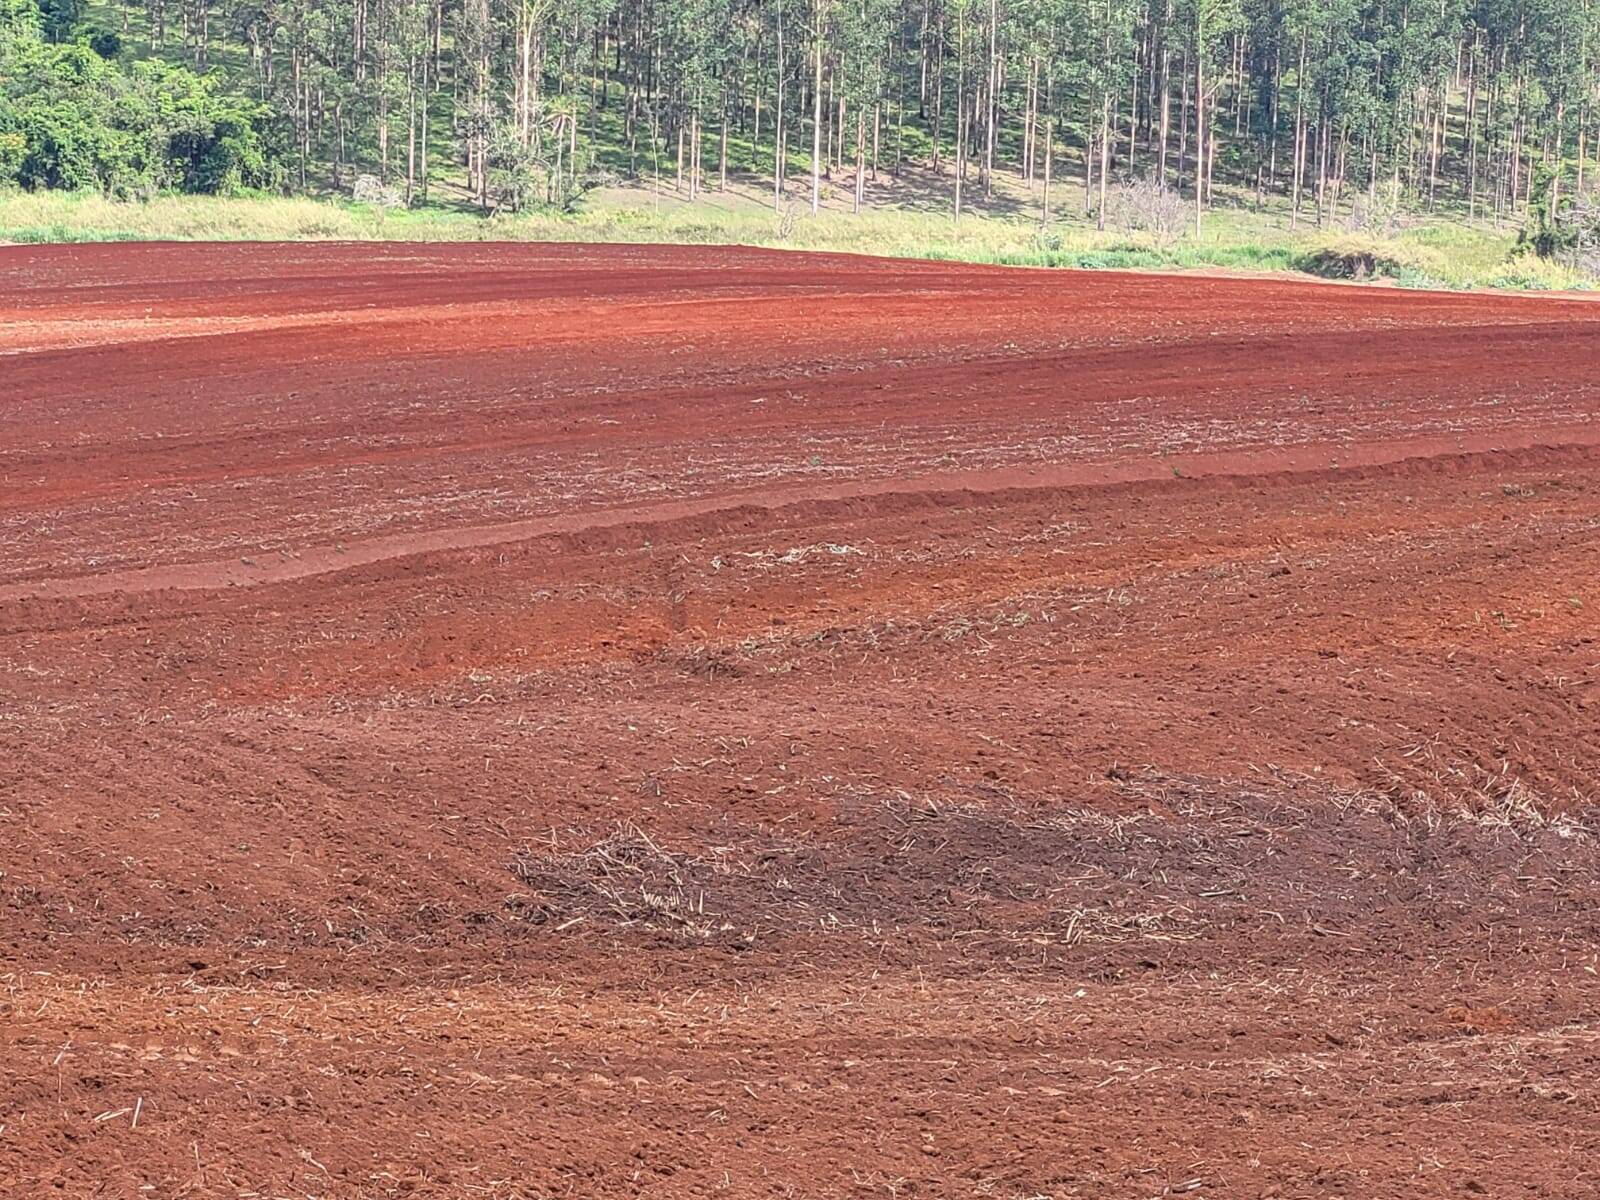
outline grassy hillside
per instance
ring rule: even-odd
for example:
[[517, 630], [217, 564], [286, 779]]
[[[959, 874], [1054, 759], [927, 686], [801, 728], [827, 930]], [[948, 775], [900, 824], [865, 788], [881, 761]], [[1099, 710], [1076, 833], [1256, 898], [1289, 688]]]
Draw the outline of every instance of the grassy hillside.
[[1283, 214], [1223, 208], [1212, 215], [1203, 234], [1159, 238], [1148, 233], [1099, 229], [1077, 215], [1070, 194], [1049, 226], [1021, 210], [969, 213], [957, 224], [946, 212], [889, 203], [855, 214], [842, 201], [814, 216], [801, 204], [779, 215], [754, 185], [739, 184], [690, 205], [670, 191], [616, 188], [594, 194], [571, 214], [532, 213], [486, 216], [443, 203], [400, 211], [330, 199], [269, 197], [163, 197], [144, 202], [113, 202], [99, 196], [57, 193], [0, 193], [0, 241], [27, 243], [114, 240], [541, 240], [624, 242], [732, 243], [1021, 265], [1091, 268], [1206, 269], [1297, 271], [1329, 277], [1376, 277], [1411, 287], [1588, 289], [1594, 282], [1560, 265], [1517, 252], [1515, 232], [1437, 222], [1421, 223], [1380, 236], [1351, 230], [1290, 229]]

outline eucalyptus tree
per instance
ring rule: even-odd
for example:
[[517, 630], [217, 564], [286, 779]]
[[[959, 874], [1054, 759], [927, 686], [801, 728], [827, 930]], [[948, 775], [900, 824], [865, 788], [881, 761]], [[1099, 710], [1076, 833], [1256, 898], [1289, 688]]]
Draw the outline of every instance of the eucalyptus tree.
[[[13, 43], [85, 47], [115, 77], [148, 58], [208, 71], [214, 89], [270, 108], [267, 143], [280, 169], [262, 172], [300, 191], [346, 186], [357, 171], [402, 183], [406, 203], [428, 198], [431, 186], [458, 186], [486, 210], [504, 202], [570, 204], [598, 157], [630, 177], [673, 170], [687, 199], [739, 173], [770, 174], [772, 204], [784, 207], [792, 148], [810, 126], [811, 207], [820, 208], [823, 178], [852, 171], [858, 210], [887, 135], [895, 172], [917, 156], [936, 175], [951, 175], [951, 211], [963, 211], [975, 179], [987, 199], [1003, 186], [1046, 190], [1072, 162], [1087, 210], [1101, 213], [1116, 181], [1145, 177], [1191, 201], [1197, 230], [1221, 187], [1258, 206], [1280, 197], [1292, 222], [1396, 205], [1459, 209], [1466, 218], [1522, 219], [1540, 173], [1549, 170], [1552, 204], [1592, 186], [1600, 120], [1600, 0], [110, 0], [93, 6], [70, 0], [0, 0], [0, 37]], [[50, 153], [45, 125], [22, 127], [15, 98], [0, 113], [4, 182], [18, 180], [21, 160]], [[82, 88], [108, 86], [96, 67]], [[740, 134], [750, 150], [729, 155]]]
[[838, 0], [836, 25], [841, 111], [853, 116], [853, 121], [841, 122], [840, 137], [844, 138], [853, 124], [854, 210], [859, 212], [863, 202], [870, 115], [872, 141], [877, 141], [886, 82], [894, 0]]

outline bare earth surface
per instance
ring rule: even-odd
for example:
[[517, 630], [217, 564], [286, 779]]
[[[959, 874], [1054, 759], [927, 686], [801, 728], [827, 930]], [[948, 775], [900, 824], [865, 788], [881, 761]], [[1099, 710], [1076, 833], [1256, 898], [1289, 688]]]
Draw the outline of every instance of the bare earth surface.
[[1600, 1190], [1600, 394], [1600, 305], [1255, 281], [1019, 271], [708, 248], [153, 245], [0, 250], [0, 1197], [151, 1197], [1589, 1197]]

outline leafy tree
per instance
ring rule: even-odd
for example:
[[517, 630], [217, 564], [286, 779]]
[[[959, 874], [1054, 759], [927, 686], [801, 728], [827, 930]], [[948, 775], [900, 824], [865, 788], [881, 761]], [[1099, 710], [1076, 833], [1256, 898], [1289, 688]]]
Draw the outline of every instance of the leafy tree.
[[98, 190], [114, 196], [147, 195], [166, 190], [221, 193], [276, 183], [276, 166], [271, 148], [269, 111], [264, 106], [224, 91], [220, 80], [197, 76], [185, 68], [158, 61], [139, 61], [126, 70], [102, 57], [88, 42], [50, 43], [36, 34], [45, 28], [14, 4], [0, 13], [4, 27], [17, 33], [0, 56], [0, 179], [26, 187]]
[[1207, 206], [1240, 196], [1258, 205], [1281, 196], [1295, 221], [1343, 219], [1402, 206], [1453, 207], [1469, 218], [1522, 221], [1549, 171], [1553, 203], [1593, 185], [1600, 130], [1600, 0], [181, 0], [121, 0], [121, 28], [84, 0], [0, 0], [0, 181], [31, 187], [95, 187], [115, 195], [268, 186], [344, 190], [358, 171], [404, 182], [406, 198], [427, 197], [431, 180], [456, 182], [481, 206], [571, 205], [603, 163], [634, 175], [673, 173], [687, 199], [727, 182], [730, 143], [748, 143], [731, 168], [771, 174], [774, 205], [783, 209], [789, 150], [810, 151], [814, 206], [823, 204], [823, 180], [853, 175], [856, 208], [890, 126], [895, 170], [917, 159], [948, 181], [953, 209], [993, 200], [996, 178], [1009, 171], [1030, 188], [1071, 159], [1092, 210], [1117, 182], [1151, 176], [1155, 195], [1179, 191], [1201, 225]]

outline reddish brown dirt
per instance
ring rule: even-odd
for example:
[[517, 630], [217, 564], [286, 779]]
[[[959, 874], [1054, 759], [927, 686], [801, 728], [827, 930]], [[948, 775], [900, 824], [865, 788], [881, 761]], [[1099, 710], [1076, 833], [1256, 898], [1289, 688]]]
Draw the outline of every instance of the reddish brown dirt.
[[1029, 272], [711, 248], [316, 246], [0, 248], [0, 1197], [215, 1197], [1579, 1197], [1599, 1194], [1600, 917], [1600, 305], [1235, 280]]

